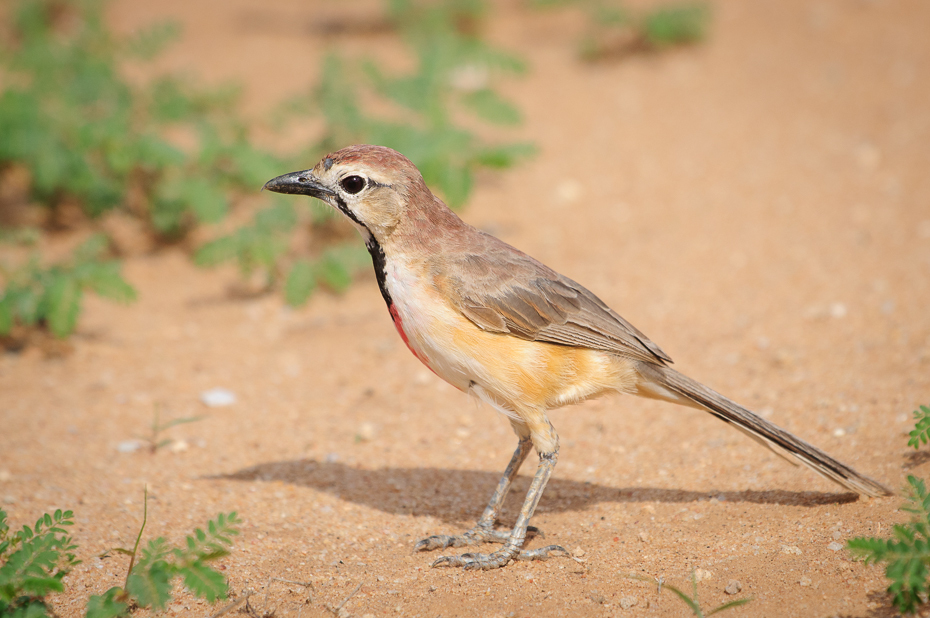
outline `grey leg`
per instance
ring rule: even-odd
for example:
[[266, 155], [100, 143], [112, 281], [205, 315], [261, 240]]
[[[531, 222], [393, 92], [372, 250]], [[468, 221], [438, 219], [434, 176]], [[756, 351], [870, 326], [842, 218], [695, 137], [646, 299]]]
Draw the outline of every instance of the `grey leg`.
[[489, 542], [506, 543], [511, 537], [511, 532], [494, 530], [494, 525], [500, 513], [504, 500], [519, 469], [527, 457], [532, 447], [532, 442], [529, 435], [521, 435], [515, 452], [489, 502], [475, 527], [461, 535], [434, 535], [417, 542], [413, 551], [427, 551], [449, 547], [458, 547]]
[[[436, 560], [432, 566], [459, 566], [469, 569], [480, 569], [484, 570], [500, 568], [507, 565], [511, 560], [546, 560], [551, 552], [558, 551], [568, 556], [569, 552], [559, 545], [553, 545], [529, 551], [521, 549], [525, 540], [529, 521], [533, 514], [557, 461], [558, 450], [553, 452], [541, 454], [539, 466], [529, 489], [515, 526], [511, 532], [503, 548], [490, 554], [468, 553], [457, 556], [443, 556]], [[495, 505], [493, 497], [488, 509]], [[499, 491], [507, 477], [505, 473], [505, 479], [502, 479]]]

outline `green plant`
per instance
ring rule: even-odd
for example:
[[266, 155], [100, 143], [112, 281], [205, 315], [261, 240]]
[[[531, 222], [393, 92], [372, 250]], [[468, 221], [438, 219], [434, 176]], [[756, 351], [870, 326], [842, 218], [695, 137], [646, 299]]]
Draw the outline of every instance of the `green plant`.
[[0, 243], [6, 243], [16, 245], [29, 246], [33, 246], [37, 244], [40, 238], [40, 233], [38, 229], [33, 227], [26, 227], [10, 228], [0, 227]]
[[707, 5], [700, 3], [683, 3], [661, 6], [645, 14], [641, 21], [641, 28], [642, 36], [647, 43], [656, 48], [700, 42], [705, 37], [709, 13]]
[[216, 519], [208, 522], [206, 531], [199, 528], [187, 537], [182, 547], [171, 547], [163, 537], [149, 541], [138, 560], [140, 543], [147, 520], [147, 489], [144, 501], [143, 520], [132, 550], [118, 548], [113, 550], [130, 556], [126, 579], [122, 587], [113, 587], [102, 595], [90, 596], [87, 608], [87, 618], [113, 618], [119, 616], [128, 616], [131, 607], [150, 607], [162, 610], [172, 598], [173, 579], [181, 578], [184, 584], [195, 596], [206, 599], [210, 603], [226, 598], [228, 588], [224, 576], [207, 564], [228, 554], [232, 542], [231, 537], [239, 534], [237, 527], [241, 522], [236, 513], [219, 514]]
[[679, 2], [658, 6], [643, 12], [632, 11], [626, 8], [617, 0], [533, 0], [533, 4], [538, 7], [580, 5], [588, 14], [587, 26], [579, 47], [581, 56], [588, 60], [597, 60], [606, 57], [661, 50], [668, 47], [698, 43], [705, 38], [710, 14], [708, 6], [702, 2]]
[[911, 514], [911, 522], [894, 525], [892, 529], [893, 538], [859, 537], [847, 541], [847, 547], [853, 555], [867, 563], [886, 563], [885, 575], [891, 582], [887, 590], [892, 597], [892, 604], [903, 613], [916, 613], [919, 607], [927, 601], [928, 589], [928, 577], [930, 573], [930, 496], [922, 479], [909, 475], [907, 479], [909, 490], [907, 502], [901, 509]]
[[[519, 111], [491, 88], [492, 74], [502, 72], [516, 74], [526, 72], [525, 63], [516, 56], [489, 46], [476, 32], [487, 8], [485, 2], [478, 0], [443, 0], [436, 2], [389, 0], [387, 4], [389, 20], [418, 60], [415, 70], [407, 74], [390, 75], [373, 59], [360, 63], [349, 62], [334, 54], [325, 60], [320, 83], [311, 98], [324, 116], [327, 128], [317, 150], [325, 152], [353, 142], [373, 143], [391, 147], [407, 155], [420, 169], [428, 185], [438, 190], [452, 207], [459, 207], [466, 201], [473, 187], [473, 174], [479, 167], [506, 168], [534, 152], [533, 146], [525, 143], [489, 144], [454, 120], [456, 110], [470, 113], [481, 121], [495, 125], [516, 125], [522, 120]], [[361, 91], [388, 101], [396, 107], [394, 115], [376, 114], [363, 105]]]
[[182, 417], [172, 419], [163, 423], [160, 420], [160, 405], [156, 404], [154, 409], [152, 422], [149, 435], [144, 438], [150, 452], [154, 453], [159, 449], [171, 443], [173, 439], [167, 438], [160, 438], [161, 433], [166, 430], [178, 425], [196, 422], [204, 418], [204, 416]]
[[915, 449], [918, 449], [921, 443], [927, 444], [930, 439], [930, 407], [921, 404], [920, 409], [913, 412], [913, 416], [915, 420], [915, 429], [909, 432], [910, 439], [907, 444]]
[[38, 519], [32, 528], [25, 524], [21, 530], [11, 534], [7, 522], [7, 513], [0, 508], [0, 615], [27, 618], [36, 618], [49, 615], [51, 608], [46, 598], [49, 594], [64, 591], [62, 580], [79, 562], [73, 553], [76, 548], [64, 528], [73, 525], [73, 512], [57, 510], [51, 515], [47, 513]]
[[0, 292], [0, 335], [9, 334], [15, 325], [45, 327], [58, 337], [64, 337], [74, 330], [81, 307], [81, 301], [84, 290], [90, 290], [103, 297], [122, 302], [130, 302], [136, 298], [135, 290], [120, 276], [120, 266], [118, 262], [104, 259], [108, 240], [100, 234], [92, 237], [74, 251], [69, 262], [43, 267], [37, 254], [17, 268], [6, 268], [0, 264], [0, 277], [4, 285]]
[[[86, 613], [88, 618], [112, 618], [129, 615], [130, 609], [136, 607], [164, 608], [170, 600], [173, 580], [179, 577], [192, 593], [212, 603], [226, 597], [227, 585], [222, 575], [207, 563], [228, 555], [232, 537], [239, 533], [237, 527], [241, 522], [236, 513], [220, 514], [208, 523], [206, 531], [197, 528], [181, 547], [171, 547], [162, 536], [149, 542], [139, 555], [139, 548], [147, 520], [147, 489], [144, 500], [143, 519], [132, 550], [118, 548], [113, 551], [131, 556], [123, 587], [113, 587], [104, 594], [89, 597]], [[74, 512], [57, 510], [52, 514], [43, 514], [32, 528], [25, 524], [21, 530], [11, 534], [5, 510], [0, 509], [0, 615], [15, 618], [38, 618], [55, 615], [47, 596], [64, 591], [63, 578], [80, 562], [73, 551], [78, 548], [63, 528], [73, 525]]]
[[[320, 82], [311, 95], [292, 100], [284, 107], [292, 113], [321, 113], [325, 121], [324, 135], [307, 151], [306, 158], [314, 161], [327, 152], [352, 143], [374, 143], [391, 147], [407, 155], [419, 168], [428, 184], [439, 191], [452, 207], [462, 206], [472, 191], [475, 171], [480, 168], [507, 168], [534, 151], [530, 144], [518, 143], [491, 145], [453, 121], [454, 109], [466, 111], [487, 123], [510, 126], [520, 122], [520, 112], [490, 87], [490, 74], [495, 71], [521, 73], [526, 70], [522, 60], [487, 45], [473, 31], [487, 7], [479, 0], [443, 0], [437, 3], [389, 0], [386, 4], [390, 21], [418, 59], [416, 71], [398, 76], [389, 75], [373, 60], [350, 62], [334, 53], [325, 58]], [[295, 210], [292, 202], [279, 202], [257, 213], [252, 223], [206, 244], [197, 251], [196, 262], [207, 267], [234, 259], [246, 277], [257, 271], [265, 276], [265, 289], [273, 289], [283, 281], [286, 301], [292, 305], [302, 305], [320, 282], [337, 292], [348, 286], [355, 271], [368, 266], [367, 255], [358, 243], [327, 243], [312, 256], [301, 255], [290, 248], [293, 231], [302, 219], [318, 226], [332, 216], [329, 210]], [[392, 104], [396, 113], [390, 116], [374, 113], [361, 102], [373, 97]]]
[[659, 588], [659, 594], [663, 588], [671, 591], [679, 597], [688, 607], [696, 618], [704, 618], [722, 611], [747, 604], [752, 601], [752, 597], [748, 597], [727, 602], [713, 609], [706, 612], [701, 608], [698, 597], [697, 584], [696, 577], [693, 569], [691, 573], [692, 596], [689, 596], [681, 590], [662, 581], [654, 579], [647, 578], [637, 574], [631, 574], [627, 576], [629, 578], [652, 583], [657, 583]]
[[281, 166], [278, 159], [249, 145], [244, 124], [234, 113], [236, 90], [228, 87], [210, 91], [193, 87], [190, 82], [173, 76], [162, 77], [144, 86], [133, 86], [120, 75], [119, 66], [127, 59], [148, 60], [178, 33], [178, 28], [162, 23], [129, 38], [117, 38], [104, 26], [102, 0], [18, 0], [11, 9], [11, 36], [0, 43], [0, 73], [3, 77], [3, 90], [0, 96], [0, 167], [17, 164], [28, 169], [32, 196], [53, 209], [75, 201], [92, 217], [119, 206], [144, 219], [158, 235], [180, 237], [194, 224], [220, 221], [226, 213], [231, 191], [244, 188], [252, 190]]
[[[139, 86], [126, 81], [118, 68], [126, 62], [151, 60], [180, 32], [176, 26], [160, 23], [132, 37], [117, 37], [107, 29], [103, 17], [104, 0], [15, 0], [10, 9], [9, 37], [0, 40], [0, 168], [15, 166], [26, 170], [32, 197], [56, 212], [76, 203], [91, 218], [116, 207], [143, 221], [152, 234], [164, 241], [178, 240], [196, 226], [221, 223], [239, 194], [253, 191], [271, 177], [354, 141], [389, 145], [407, 154], [452, 206], [461, 206], [471, 193], [477, 168], [506, 168], [533, 151], [529, 143], [489, 144], [454, 120], [462, 111], [493, 125], [513, 125], [520, 121], [519, 111], [489, 86], [492, 72], [520, 73], [526, 69], [518, 58], [488, 46], [476, 33], [487, 6], [482, 0], [443, 0], [437, 3], [407, 0], [384, 0], [387, 18], [418, 59], [415, 72], [391, 76], [374, 61], [349, 63], [334, 54], [326, 58], [320, 86], [289, 110], [301, 114], [321, 112], [325, 123], [321, 139], [295, 157], [282, 157], [254, 147], [248, 139], [247, 123], [236, 114], [237, 89], [226, 87], [207, 91], [176, 75], [161, 76]], [[216, 238], [195, 251], [195, 261], [205, 267], [234, 259], [244, 275], [264, 274], [266, 290], [283, 286], [288, 302], [300, 304], [320, 282], [338, 291], [347, 285], [362, 253], [327, 239], [307, 250], [294, 241], [296, 231], [328, 225], [320, 209], [279, 200], [259, 208], [251, 223]], [[66, 335], [74, 326], [63, 310], [52, 331]], [[395, 113], [371, 112], [387, 103]], [[374, 107], [361, 103], [376, 98]]]

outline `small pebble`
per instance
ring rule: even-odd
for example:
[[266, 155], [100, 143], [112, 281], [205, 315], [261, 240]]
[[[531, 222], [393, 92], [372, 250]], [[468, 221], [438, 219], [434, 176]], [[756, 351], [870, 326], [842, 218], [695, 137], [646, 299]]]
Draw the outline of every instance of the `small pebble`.
[[792, 555], [799, 555], [803, 552], [796, 546], [782, 545], [781, 548], [781, 553]]
[[838, 551], [842, 549], [843, 549], [844, 545], [835, 541], [833, 542], [832, 542], [827, 546], [830, 550], [834, 551]]
[[360, 425], [358, 431], [357, 435], [360, 441], [368, 442], [374, 439], [376, 435], [376, 428], [374, 424], [369, 422], [365, 422]]
[[625, 610], [634, 607], [638, 604], [638, 598], [630, 596], [620, 598], [619, 603], [620, 607]]
[[556, 188], [556, 193], [562, 202], [572, 203], [578, 200], [584, 191], [581, 184], [574, 180], [568, 179], [558, 184]]
[[209, 407], [223, 407], [231, 405], [236, 402], [236, 395], [230, 390], [223, 388], [214, 388], [202, 392], [199, 397], [203, 403]]
[[586, 553], [584, 549], [579, 546], [580, 547], [577, 547], [573, 550], [572, 555], [577, 558], [583, 557]]
[[801, 576], [799, 582], [800, 586], [805, 587], [807, 587], [811, 585], [812, 581], [809, 577], [805, 576]]
[[122, 441], [117, 444], [117, 448], [118, 452], [123, 453], [130, 453], [134, 452], [138, 450], [143, 446], [143, 442], [140, 440], [134, 439], [132, 440], [128, 440]]
[[741, 583], [737, 580], [733, 579], [735, 580], [730, 580], [724, 590], [725, 593], [731, 595], [738, 594], [742, 589]]
[[713, 573], [708, 570], [700, 568], [694, 569], [694, 578], [696, 582], [701, 582], [707, 580], [713, 579]]

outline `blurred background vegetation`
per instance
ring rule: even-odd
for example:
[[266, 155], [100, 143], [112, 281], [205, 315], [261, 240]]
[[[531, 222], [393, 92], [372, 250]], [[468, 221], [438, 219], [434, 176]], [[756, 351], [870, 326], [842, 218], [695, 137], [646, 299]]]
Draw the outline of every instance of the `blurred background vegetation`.
[[[6, 347], [21, 347], [35, 331], [65, 337], [74, 330], [85, 290], [123, 303], [135, 299], [135, 289], [121, 276], [120, 259], [170, 246], [183, 248], [199, 266], [236, 262], [251, 294], [280, 291], [291, 305], [302, 305], [319, 285], [340, 292], [369, 261], [360, 242], [335, 227], [332, 212], [313, 200], [294, 200], [278, 195], [255, 195], [265, 181], [281, 173], [310, 167], [326, 153], [352, 143], [378, 143], [402, 151], [420, 168], [428, 184], [454, 209], [468, 202], [478, 169], [503, 170], [534, 154], [533, 143], [502, 140], [489, 142], [468, 126], [509, 128], [521, 122], [521, 112], [493, 87], [502, 76], [518, 76], [530, 69], [522, 58], [488, 43], [481, 33], [495, 6], [486, 0], [385, 0], [377, 25], [402, 40], [413, 62], [411, 71], [396, 73], [372, 58], [347, 57], [335, 45], [324, 61], [319, 82], [299, 97], [283, 102], [266, 124], [281, 132], [309, 117], [323, 120], [319, 136], [297, 152], [270, 151], [255, 145], [252, 128], [239, 109], [236, 85], [207, 89], [189, 77], [167, 74], [136, 85], [121, 74], [125, 61], [150, 62], [183, 33], [174, 23], [158, 23], [130, 37], [118, 37], [106, 25], [103, 0], [15, 0], [6, 7], [0, 38], [0, 245], [0, 334]], [[674, 4], [640, 14], [610, 0], [525, 0], [526, 11], [566, 7], [585, 12], [587, 27], [577, 51], [583, 61], [609, 61], [702, 40], [710, 16], [702, 4]], [[43, 239], [56, 230], [78, 228], [90, 238], [67, 257], [43, 255]], [[230, 217], [244, 209], [252, 217]]]

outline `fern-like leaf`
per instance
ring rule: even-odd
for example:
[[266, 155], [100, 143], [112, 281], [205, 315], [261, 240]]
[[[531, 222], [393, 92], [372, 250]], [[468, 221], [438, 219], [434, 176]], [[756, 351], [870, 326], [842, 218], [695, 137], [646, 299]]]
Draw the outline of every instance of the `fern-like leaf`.
[[117, 596], [123, 592], [119, 587], [112, 587], [103, 596], [95, 595], [91, 596], [88, 602], [86, 610], [86, 618], [116, 618], [128, 614], [128, 605], [124, 602], [117, 600]]
[[54, 278], [51, 284], [47, 289], [42, 301], [43, 307], [48, 323], [49, 328], [57, 337], [64, 337], [73, 331], [80, 308], [81, 290], [76, 280], [72, 277], [62, 274]]
[[[316, 279], [312, 263], [308, 260], [302, 259], [296, 261], [291, 268], [285, 283], [284, 293], [286, 302], [293, 307], [297, 307], [303, 305], [312, 293], [316, 285]], [[0, 332], [2, 332], [2, 323], [0, 323]]]
[[921, 404], [919, 410], [914, 410], [913, 414], [915, 421], [915, 429], [909, 432], [910, 439], [907, 444], [918, 450], [921, 443], [926, 444], [930, 441], [930, 407]]
[[185, 585], [196, 595], [212, 603], [219, 599], [226, 599], [227, 585], [222, 574], [200, 561], [197, 561], [179, 568], [178, 573], [183, 577]]
[[923, 480], [909, 474], [907, 481], [910, 489], [907, 503], [901, 509], [912, 514], [912, 522], [895, 525], [892, 530], [893, 539], [868, 538], [862, 537], [848, 540], [847, 546], [853, 556], [867, 563], [886, 563], [885, 575], [891, 582], [887, 590], [892, 597], [892, 604], [902, 613], [915, 613], [927, 597], [930, 572], [930, 505], [930, 495]]
[[171, 572], [166, 562], [160, 560], [145, 564], [143, 568], [135, 567], [127, 579], [127, 591], [137, 602], [142, 607], [153, 607], [157, 609], [163, 609], [171, 597]]

